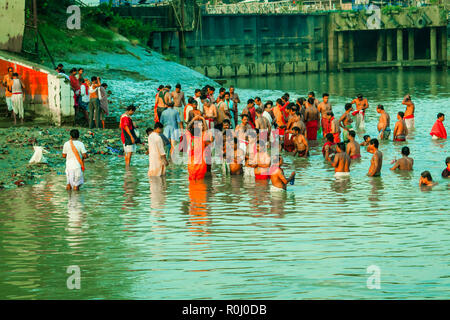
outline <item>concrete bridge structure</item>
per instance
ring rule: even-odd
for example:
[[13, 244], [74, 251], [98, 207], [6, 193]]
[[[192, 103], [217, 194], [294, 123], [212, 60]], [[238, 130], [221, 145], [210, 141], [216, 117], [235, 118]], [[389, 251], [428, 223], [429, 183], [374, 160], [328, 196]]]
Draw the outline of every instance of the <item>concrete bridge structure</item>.
[[[297, 4], [287, 1], [263, 3], [258, 2], [230, 5], [199, 6], [194, 0], [174, 0], [165, 4], [156, 6], [140, 6], [114, 9], [121, 15], [157, 22], [157, 28], [149, 37], [151, 46], [158, 51], [176, 56], [179, 62], [210, 77], [217, 78], [223, 77], [330, 71], [339, 71], [362, 68], [402, 68], [416, 67], [447, 68], [447, 8], [443, 5], [433, 5], [422, 7], [367, 7], [363, 10], [333, 10], [336, 6], [334, 1], [325, 1], [314, 7]], [[349, 3], [340, 8], [349, 8]]]

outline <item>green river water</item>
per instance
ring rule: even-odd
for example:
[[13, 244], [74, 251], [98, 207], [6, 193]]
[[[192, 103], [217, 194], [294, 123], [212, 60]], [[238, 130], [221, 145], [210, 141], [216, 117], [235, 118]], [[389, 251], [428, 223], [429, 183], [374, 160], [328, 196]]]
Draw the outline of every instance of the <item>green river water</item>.
[[[450, 121], [448, 79], [446, 72], [418, 71], [390, 71], [308, 75], [228, 80], [228, 84], [235, 83], [242, 101], [255, 96], [274, 100], [287, 90], [294, 99], [314, 89], [318, 98], [328, 91], [336, 115], [342, 115], [345, 103], [361, 92], [368, 98], [370, 105], [366, 120], [366, 132], [375, 137], [377, 118], [375, 106], [381, 102], [394, 121], [397, 112], [404, 109], [400, 100], [410, 92], [416, 104], [416, 129], [405, 143], [383, 142], [379, 149], [385, 154], [381, 178], [367, 178], [371, 154], [362, 149], [362, 160], [352, 164], [350, 180], [335, 180], [334, 169], [323, 161], [320, 147], [312, 148], [310, 159], [295, 159], [285, 154], [285, 172], [297, 171], [296, 181], [284, 197], [270, 194], [268, 185], [245, 180], [240, 177], [223, 177], [218, 166], [203, 182], [189, 183], [186, 167], [171, 166], [166, 177], [149, 179], [147, 175], [148, 159], [143, 155], [134, 156], [132, 170], [125, 170], [122, 158], [109, 158], [102, 163], [89, 164], [86, 173], [86, 183], [78, 194], [65, 191], [65, 175], [51, 176], [41, 183], [0, 193], [0, 299], [419, 299], [447, 299], [450, 291], [450, 221], [449, 198], [450, 182], [440, 177], [449, 153], [449, 143], [432, 141], [429, 133], [439, 111], [447, 114], [446, 128]], [[400, 156], [400, 148], [407, 144], [415, 161], [414, 172], [396, 173], [390, 171], [390, 161]], [[79, 266], [81, 273], [81, 288], [72, 290], [66, 286], [68, 266]], [[418, 185], [420, 173], [428, 169], [439, 184], [431, 190], [421, 190]], [[380, 289], [369, 289], [367, 268], [374, 265], [380, 268]], [[112, 90], [120, 84], [110, 80]]]

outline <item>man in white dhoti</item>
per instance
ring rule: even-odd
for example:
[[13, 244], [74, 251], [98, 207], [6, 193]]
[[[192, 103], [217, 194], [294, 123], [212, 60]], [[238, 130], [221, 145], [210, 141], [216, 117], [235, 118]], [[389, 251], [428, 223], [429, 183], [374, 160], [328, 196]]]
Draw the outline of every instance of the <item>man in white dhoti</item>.
[[21, 123], [23, 123], [24, 119], [24, 94], [23, 89], [25, 89], [25, 87], [23, 83], [19, 78], [19, 77], [18, 73], [13, 73], [12, 89], [12, 93], [11, 100], [13, 111], [14, 124], [16, 124], [16, 115], [21, 119]]
[[148, 176], [158, 176], [165, 175], [165, 171], [168, 164], [164, 148], [164, 144], [160, 134], [162, 132], [163, 126], [160, 122], [156, 122], [154, 130], [148, 137], [149, 159], [149, 167]]
[[84, 177], [83, 173], [85, 169], [84, 165], [84, 161], [87, 157], [87, 152], [85, 147], [83, 143], [78, 140], [79, 136], [79, 132], [76, 128], [70, 131], [71, 139], [64, 144], [62, 155], [66, 160], [66, 170], [67, 184], [66, 189], [69, 190], [74, 189], [72, 190], [78, 191], [80, 187], [84, 182]]

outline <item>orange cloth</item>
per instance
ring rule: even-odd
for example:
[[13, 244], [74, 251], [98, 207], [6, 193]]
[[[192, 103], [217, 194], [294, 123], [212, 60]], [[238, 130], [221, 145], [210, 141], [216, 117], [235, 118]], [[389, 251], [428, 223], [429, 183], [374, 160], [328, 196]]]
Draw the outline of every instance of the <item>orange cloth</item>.
[[192, 135], [188, 130], [186, 136], [188, 142], [189, 148], [188, 152], [189, 156], [188, 168], [189, 176], [189, 180], [199, 180], [203, 179], [207, 171], [207, 165], [205, 161], [204, 153], [205, 147], [205, 132], [203, 132], [201, 137], [196, 137]]
[[71, 141], [70, 139], [70, 144], [72, 151], [74, 154], [77, 160], [81, 166], [82, 171], [85, 171], [84, 162], [81, 158], [78, 151], [73, 143], [72, 139]]
[[14, 80], [10, 79], [9, 74], [8, 74], [4, 76], [4, 80], [3, 80], [6, 84], [5, 97], [11, 97], [12, 95], [12, 89], [13, 81]]

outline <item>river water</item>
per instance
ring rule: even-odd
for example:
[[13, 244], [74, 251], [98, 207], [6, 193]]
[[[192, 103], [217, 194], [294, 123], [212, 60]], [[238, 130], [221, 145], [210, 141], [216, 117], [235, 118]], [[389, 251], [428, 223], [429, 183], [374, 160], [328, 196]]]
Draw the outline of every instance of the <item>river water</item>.
[[[375, 106], [381, 102], [393, 120], [398, 111], [403, 110], [402, 97], [410, 92], [416, 104], [416, 129], [405, 143], [384, 142], [379, 149], [385, 154], [381, 178], [367, 178], [367, 174], [371, 155], [362, 149], [362, 161], [352, 164], [350, 180], [335, 180], [332, 167], [324, 163], [319, 146], [312, 149], [310, 159], [295, 159], [285, 155], [285, 172], [297, 171], [296, 181], [284, 197], [270, 194], [267, 185], [244, 180], [240, 177], [223, 177], [218, 167], [202, 182], [189, 184], [186, 167], [170, 167], [166, 178], [147, 178], [148, 159], [143, 155], [134, 156], [132, 170], [125, 171], [122, 158], [110, 158], [106, 161], [89, 164], [86, 174], [87, 183], [78, 194], [65, 191], [65, 175], [52, 176], [39, 184], [0, 193], [0, 299], [213, 299], [387, 299], [448, 298], [450, 290], [450, 256], [449, 182], [439, 177], [449, 155], [449, 142], [433, 142], [428, 134], [439, 112], [448, 113], [450, 98], [447, 73], [425, 71], [392, 71], [307, 75], [229, 80], [228, 85], [235, 81], [242, 101], [255, 96], [274, 100], [287, 91], [295, 98], [313, 89], [318, 97], [325, 91], [330, 93], [335, 113], [342, 114], [344, 104], [361, 91], [371, 103], [366, 120], [366, 133], [375, 136], [377, 117]], [[391, 160], [400, 156], [400, 148], [407, 144], [415, 161], [414, 172], [394, 173], [389, 170]], [[68, 290], [68, 266], [79, 266], [81, 274], [81, 290]], [[439, 184], [431, 190], [421, 190], [417, 184], [422, 170], [428, 170]], [[367, 282], [372, 273], [367, 273], [368, 266], [380, 270], [380, 289], [368, 289]]]

